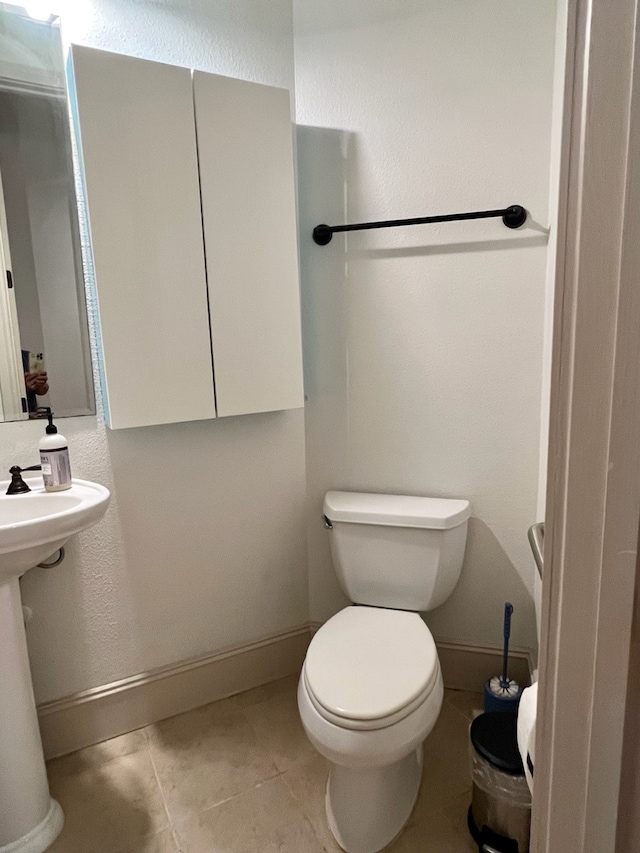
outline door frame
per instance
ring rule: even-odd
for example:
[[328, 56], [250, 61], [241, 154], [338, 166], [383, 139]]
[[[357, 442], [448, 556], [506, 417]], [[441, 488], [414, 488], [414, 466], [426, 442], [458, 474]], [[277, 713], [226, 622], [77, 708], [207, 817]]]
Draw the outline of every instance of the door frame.
[[636, 54], [638, 0], [569, 0], [560, 181], [552, 369], [545, 553], [540, 659], [540, 675], [531, 853], [611, 853], [615, 852], [640, 513], [640, 212], [640, 84]]

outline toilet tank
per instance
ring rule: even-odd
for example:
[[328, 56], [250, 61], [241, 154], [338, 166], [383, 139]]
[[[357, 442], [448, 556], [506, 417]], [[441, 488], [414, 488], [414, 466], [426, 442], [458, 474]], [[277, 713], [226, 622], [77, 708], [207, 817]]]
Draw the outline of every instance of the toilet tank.
[[450, 596], [459, 578], [465, 550], [470, 504], [467, 500], [331, 491], [326, 494], [324, 504], [325, 519], [330, 531], [331, 552], [338, 580], [351, 601], [359, 604], [414, 611], [426, 611], [436, 608]]

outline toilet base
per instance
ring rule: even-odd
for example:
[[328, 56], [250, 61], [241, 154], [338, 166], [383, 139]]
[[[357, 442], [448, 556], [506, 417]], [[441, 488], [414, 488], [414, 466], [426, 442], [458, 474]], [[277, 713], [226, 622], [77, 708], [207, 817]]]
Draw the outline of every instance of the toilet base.
[[326, 812], [330, 829], [339, 846], [348, 853], [377, 853], [398, 835], [408, 820], [417, 799], [422, 773], [423, 751], [421, 743], [416, 749], [396, 763], [382, 767], [353, 768], [332, 764], [326, 791]]

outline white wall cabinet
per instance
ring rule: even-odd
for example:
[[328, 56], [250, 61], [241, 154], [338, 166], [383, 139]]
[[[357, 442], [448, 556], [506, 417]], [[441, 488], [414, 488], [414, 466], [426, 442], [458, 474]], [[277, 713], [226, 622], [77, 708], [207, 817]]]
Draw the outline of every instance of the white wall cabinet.
[[108, 422], [113, 429], [302, 407], [302, 366], [291, 121], [288, 91], [78, 46], [71, 47], [70, 90], [91, 238]]

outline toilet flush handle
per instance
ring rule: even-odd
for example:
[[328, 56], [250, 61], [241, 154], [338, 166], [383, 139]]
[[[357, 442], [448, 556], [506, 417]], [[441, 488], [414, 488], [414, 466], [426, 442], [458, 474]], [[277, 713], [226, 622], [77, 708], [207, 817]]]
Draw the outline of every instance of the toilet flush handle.
[[333, 527], [332, 523], [329, 518], [325, 515], [323, 515], [324, 523], [324, 528], [329, 530], [333, 529]]

